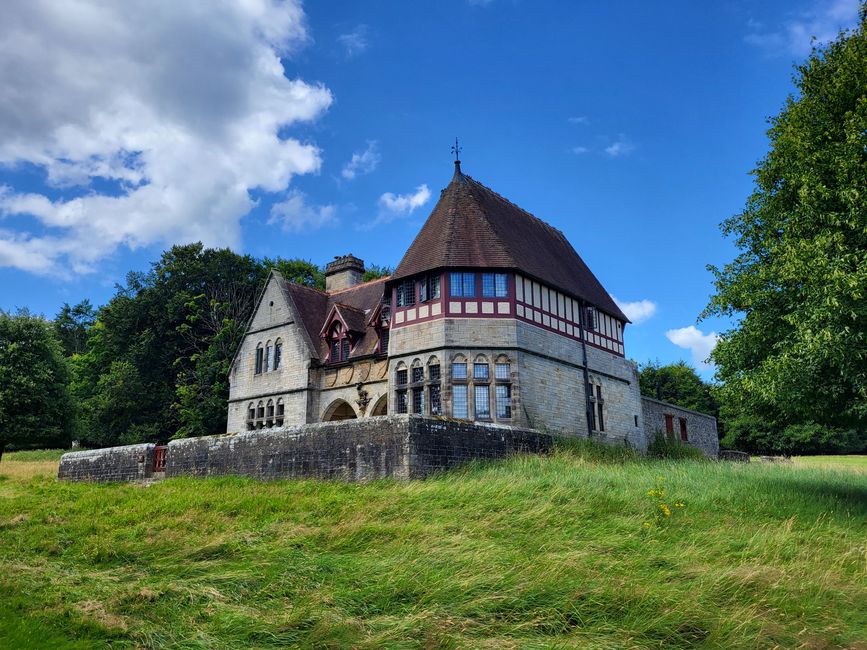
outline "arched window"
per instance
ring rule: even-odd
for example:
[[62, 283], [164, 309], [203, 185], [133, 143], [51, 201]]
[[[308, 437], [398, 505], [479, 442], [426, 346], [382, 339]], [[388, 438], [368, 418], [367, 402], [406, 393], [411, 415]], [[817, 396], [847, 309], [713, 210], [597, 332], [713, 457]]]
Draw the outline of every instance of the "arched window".
[[508, 358], [504, 355], [500, 355], [496, 360], [495, 365], [495, 389], [496, 415], [497, 419], [511, 419], [512, 415], [512, 407], [511, 364]]
[[284, 404], [282, 398], [278, 398], [276, 404], [276, 412], [275, 416], [276, 426], [282, 427], [284, 423]]
[[264, 363], [264, 371], [267, 372], [271, 370], [271, 366], [272, 346], [271, 341], [268, 341], [265, 346]]
[[441, 379], [440, 364], [439, 359], [435, 356], [431, 356], [427, 362], [428, 370], [428, 391], [430, 415], [442, 415], [441, 398]]
[[473, 383], [474, 413], [475, 419], [484, 420], [491, 420], [490, 397], [490, 365], [487, 358], [483, 355], [479, 355], [474, 359], [473, 368]]
[[467, 363], [466, 358], [462, 355], [457, 355], [452, 359], [451, 366], [452, 396], [452, 417], [459, 419], [466, 419], [469, 417], [468, 404], [468, 380]]
[[265, 414], [265, 407], [263, 401], [259, 401], [257, 406], [257, 410], [256, 414], [257, 418], [256, 424], [256, 428], [262, 428]]
[[254, 423], [256, 416], [256, 410], [255, 405], [252, 401], [247, 408], [247, 420], [246, 418], [247, 429], [250, 430], [254, 429]]
[[414, 359], [411, 365], [410, 372], [410, 379], [412, 384], [411, 393], [411, 405], [413, 414], [423, 415], [425, 411], [424, 398], [424, 367], [420, 359]]
[[408, 412], [408, 400], [407, 387], [409, 378], [407, 366], [402, 362], [398, 364], [395, 373], [395, 384], [396, 388], [395, 397], [395, 413], [404, 414]]
[[273, 370], [276, 370], [280, 368], [282, 357], [282, 348], [283, 344], [281, 339], [277, 339], [274, 345], [273, 360]]
[[263, 367], [264, 351], [261, 342], [257, 344], [255, 354], [255, 374], [259, 374], [263, 372]]
[[274, 402], [270, 398], [267, 402], [266, 411], [266, 426], [269, 427], [273, 426], [274, 410]]

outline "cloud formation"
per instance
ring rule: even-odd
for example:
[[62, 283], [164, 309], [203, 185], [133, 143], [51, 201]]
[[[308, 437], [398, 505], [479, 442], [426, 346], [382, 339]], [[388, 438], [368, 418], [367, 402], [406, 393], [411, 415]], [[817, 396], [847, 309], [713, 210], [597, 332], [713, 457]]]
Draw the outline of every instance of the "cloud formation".
[[0, 264], [36, 273], [87, 272], [118, 248], [201, 240], [207, 245], [239, 245], [241, 219], [254, 204], [249, 191], [283, 192], [294, 175], [318, 171], [322, 160], [317, 146], [284, 136], [286, 127], [317, 119], [333, 101], [326, 87], [285, 76], [282, 60], [309, 42], [303, 14], [298, 0], [209, 4], [206, 12], [193, 3], [163, 3], [157, 12], [149, 0], [130, 0], [121, 4], [82, 0], [76, 3], [16, 2], [6, 4], [0, 27], [0, 50], [16, 56], [0, 58], [0, 165], [32, 164], [45, 170], [49, 188], [28, 194], [6, 186], [0, 193], [0, 216], [25, 215], [25, 229], [0, 231]]
[[341, 174], [346, 180], [352, 180], [361, 175], [365, 175], [374, 171], [381, 161], [381, 156], [378, 151], [378, 143], [375, 141], [368, 141], [366, 149], [360, 152], [353, 153], [352, 157], [343, 167]]
[[589, 120], [587, 116], [573, 116], [568, 118], [568, 122], [572, 124], [587, 124]]
[[777, 55], [788, 54], [799, 57], [807, 56], [811, 51], [813, 37], [820, 44], [829, 42], [835, 38], [841, 29], [853, 27], [858, 23], [859, 0], [833, 0], [832, 2], [816, 4], [813, 8], [786, 21], [777, 29], [767, 30], [763, 24], [754, 20], [748, 22], [749, 33], [744, 37], [745, 42], [760, 47], [770, 54]]
[[582, 146], [577, 146], [572, 148], [572, 152], [577, 155], [580, 155], [589, 152], [589, 148]]
[[613, 300], [634, 325], [640, 324], [653, 316], [656, 312], [657, 307], [656, 303], [646, 299], [632, 302], [621, 301], [617, 297], [612, 296]]
[[296, 232], [308, 231], [337, 223], [337, 209], [335, 205], [327, 205], [315, 206], [308, 203], [306, 194], [297, 190], [291, 190], [285, 200], [272, 205], [268, 223], [272, 225], [279, 224], [285, 231]]
[[368, 49], [369, 45], [367, 25], [362, 24], [357, 26], [350, 32], [339, 35], [337, 38], [338, 43], [343, 47], [345, 55], [349, 58], [353, 58], [361, 54]]
[[677, 329], [668, 330], [665, 335], [671, 342], [679, 347], [690, 350], [692, 354], [692, 359], [695, 364], [705, 369], [712, 367], [712, 364], [708, 362], [709, 357], [716, 345], [719, 337], [714, 331], [706, 335], [700, 330], [691, 324], [690, 326]]
[[634, 151], [635, 147], [626, 137], [624, 134], [620, 134], [616, 140], [604, 149], [604, 152], [610, 157], [614, 158], [628, 155]]
[[361, 230], [369, 230], [381, 224], [388, 223], [400, 218], [408, 216], [428, 202], [431, 196], [431, 192], [426, 184], [421, 184], [414, 192], [403, 194], [395, 194], [391, 192], [382, 193], [378, 201], [378, 216], [370, 222], [357, 227]]

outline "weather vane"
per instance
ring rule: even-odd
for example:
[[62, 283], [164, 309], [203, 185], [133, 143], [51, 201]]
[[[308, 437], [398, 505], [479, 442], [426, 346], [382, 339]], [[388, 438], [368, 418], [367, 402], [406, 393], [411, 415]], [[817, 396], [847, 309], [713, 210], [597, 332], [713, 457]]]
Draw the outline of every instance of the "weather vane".
[[451, 148], [451, 153], [455, 155], [455, 158], [456, 162], [460, 162], [459, 160], [459, 156], [460, 152], [462, 149], [459, 145], [458, 139], [456, 136], [455, 143]]

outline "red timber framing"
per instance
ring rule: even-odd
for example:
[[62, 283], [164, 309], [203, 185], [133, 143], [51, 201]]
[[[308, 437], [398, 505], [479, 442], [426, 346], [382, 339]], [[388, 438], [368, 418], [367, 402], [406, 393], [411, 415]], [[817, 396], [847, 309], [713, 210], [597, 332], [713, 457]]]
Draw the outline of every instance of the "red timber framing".
[[[447, 317], [474, 318], [515, 318], [577, 341], [581, 340], [580, 315], [581, 302], [565, 294], [519, 274], [508, 273], [508, 297], [482, 297], [482, 274], [490, 272], [497, 273], [502, 269], [450, 269], [439, 272], [441, 287], [440, 298], [419, 303], [418, 281], [416, 277], [416, 303], [410, 306], [398, 307], [396, 288], [392, 288], [393, 317], [390, 325], [394, 329], [420, 322]], [[597, 309], [596, 329], [587, 333], [587, 345], [624, 357], [623, 324], [619, 319]], [[451, 296], [451, 276], [452, 272], [475, 273], [475, 293], [473, 297]]]

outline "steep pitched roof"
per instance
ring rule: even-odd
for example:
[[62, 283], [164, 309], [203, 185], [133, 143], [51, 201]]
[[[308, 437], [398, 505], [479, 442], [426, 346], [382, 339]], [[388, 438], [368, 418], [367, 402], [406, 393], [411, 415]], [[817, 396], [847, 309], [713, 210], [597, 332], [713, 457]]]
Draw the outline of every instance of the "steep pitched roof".
[[477, 267], [515, 269], [576, 297], [585, 299], [607, 313], [628, 322], [626, 317], [561, 232], [462, 172], [456, 162], [455, 176], [443, 191], [437, 204], [401, 261], [391, 279], [398, 279], [440, 268], [457, 267], [473, 268]]
[[338, 311], [350, 330], [363, 333], [360, 339], [354, 347], [349, 359], [374, 354], [378, 343], [378, 335], [373, 327], [367, 325], [366, 317], [380, 305], [386, 281], [390, 278], [382, 278], [354, 286], [337, 292], [327, 293], [301, 285], [287, 282], [281, 278], [284, 291], [290, 296], [300, 315], [304, 327], [317, 350], [320, 360], [325, 361], [328, 355], [328, 346], [321, 336], [321, 331], [333, 309]]

